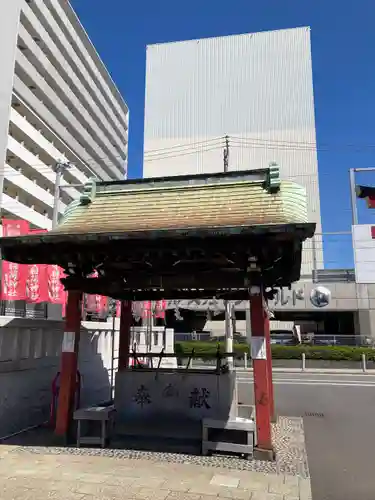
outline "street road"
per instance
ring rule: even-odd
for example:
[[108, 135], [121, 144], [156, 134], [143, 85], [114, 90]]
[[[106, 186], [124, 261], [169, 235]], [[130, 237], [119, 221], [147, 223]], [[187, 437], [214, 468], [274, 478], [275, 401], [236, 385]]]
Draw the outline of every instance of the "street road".
[[[277, 414], [288, 416], [302, 416], [304, 420], [305, 435], [309, 465], [312, 481], [313, 500], [369, 500], [375, 497], [375, 475], [374, 471], [375, 455], [375, 374], [369, 374], [285, 372], [274, 374], [274, 388]], [[244, 405], [253, 405], [252, 373], [238, 372], [238, 401]]]

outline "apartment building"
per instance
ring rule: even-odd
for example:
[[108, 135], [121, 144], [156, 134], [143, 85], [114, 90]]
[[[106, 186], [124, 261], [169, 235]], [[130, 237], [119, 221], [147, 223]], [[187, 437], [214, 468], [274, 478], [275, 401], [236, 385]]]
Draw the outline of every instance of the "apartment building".
[[2, 217], [26, 219], [32, 228], [51, 230], [55, 183], [55, 167], [58, 162], [70, 162], [70, 167], [64, 172], [59, 209], [60, 215], [69, 203], [78, 195], [80, 188], [90, 177], [95, 176], [102, 180], [121, 179], [126, 177], [129, 111], [126, 104], [71, 6], [67, 0], [13, 0], [4, 2], [0, 19], [0, 66], [1, 70], [0, 87], [0, 207]]

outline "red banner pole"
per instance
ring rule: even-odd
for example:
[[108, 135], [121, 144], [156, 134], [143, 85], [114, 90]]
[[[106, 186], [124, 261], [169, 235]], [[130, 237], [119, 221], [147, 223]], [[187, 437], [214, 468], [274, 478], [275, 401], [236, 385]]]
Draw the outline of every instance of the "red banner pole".
[[118, 371], [128, 368], [129, 364], [130, 343], [131, 339], [132, 312], [132, 301], [121, 301], [120, 329], [119, 330], [119, 342], [118, 365]]

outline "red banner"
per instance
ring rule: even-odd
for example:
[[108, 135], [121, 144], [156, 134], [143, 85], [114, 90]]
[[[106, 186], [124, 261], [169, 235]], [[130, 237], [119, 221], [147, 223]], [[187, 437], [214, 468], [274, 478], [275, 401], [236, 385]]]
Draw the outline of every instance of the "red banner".
[[63, 269], [56, 265], [47, 265], [48, 289], [48, 302], [56, 304], [61, 304], [65, 305], [66, 299], [66, 293], [62, 284], [60, 280], [64, 277]]
[[[100, 314], [102, 314], [107, 310], [108, 306], [108, 299], [107, 297], [95, 294], [95, 295], [88, 294], [87, 296], [86, 294], [86, 309], [88, 312], [92, 312]], [[98, 276], [98, 272], [96, 271], [89, 277], [93, 278], [97, 278]]]
[[[28, 272], [28, 266], [10, 262], [4, 261], [2, 263], [2, 283], [1, 296], [2, 300], [26, 300], [26, 284]], [[10, 237], [28, 234], [29, 230], [29, 222], [22, 220], [16, 220], [2, 219], [2, 225], [3, 237]]]
[[86, 310], [89, 312], [94, 312], [99, 314], [103, 313], [107, 310], [108, 302], [108, 298], [104, 296], [98, 295], [87, 295], [86, 302]]
[[34, 265], [28, 265], [28, 273], [26, 287], [26, 301], [30, 303], [36, 303], [47, 302], [49, 301], [48, 284], [48, 277], [47, 270], [48, 266], [44, 264]]
[[142, 317], [145, 318], [149, 318], [152, 316], [163, 319], [165, 318], [166, 302], [165, 300], [158, 300], [160, 301], [155, 301], [154, 306], [153, 308], [153, 305], [151, 301], [147, 301], [143, 302], [142, 313]]
[[116, 301], [116, 317], [118, 317], [118, 319], [121, 315], [121, 301], [117, 300], [119, 301]]
[[[48, 286], [48, 282], [47, 265], [43, 264], [28, 265], [28, 274], [26, 286], [26, 301], [30, 303], [36, 303], [47, 302], [49, 301]], [[47, 230], [31, 230], [30, 233], [34, 234], [47, 232]]]
[[155, 306], [155, 318], [165, 319], [165, 312], [167, 304], [165, 300], [164, 299], [162, 300], [156, 301]]
[[1, 296], [2, 300], [25, 300], [26, 298], [27, 266], [5, 261], [3, 261], [2, 266], [2, 285]]
[[13, 220], [2, 218], [3, 237], [7, 237], [20, 236], [29, 234], [29, 225], [28, 221], [20, 220]]
[[147, 319], [145, 318], [150, 318], [152, 315], [152, 308], [151, 301], [145, 301], [143, 302], [142, 311], [142, 318]]

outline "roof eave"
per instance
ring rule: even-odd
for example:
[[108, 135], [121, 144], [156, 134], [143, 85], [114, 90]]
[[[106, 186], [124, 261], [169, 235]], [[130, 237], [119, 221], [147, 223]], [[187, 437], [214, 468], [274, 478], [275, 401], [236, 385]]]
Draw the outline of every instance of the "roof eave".
[[0, 248], [5, 259], [7, 250], [21, 245], [28, 246], [33, 249], [41, 245], [50, 244], [59, 244], [63, 243], [70, 244], [92, 244], [118, 240], [133, 240], [144, 241], [160, 239], [182, 239], [231, 236], [239, 235], [260, 236], [267, 234], [289, 234], [294, 232], [298, 233], [303, 240], [311, 237], [314, 235], [316, 223], [291, 223], [289, 224], [273, 224], [246, 226], [212, 227], [204, 228], [200, 227], [196, 228], [170, 229], [162, 230], [140, 231], [108, 233], [72, 233], [52, 232], [12, 237], [6, 237], [0, 238]]

